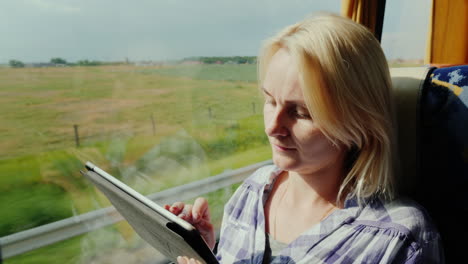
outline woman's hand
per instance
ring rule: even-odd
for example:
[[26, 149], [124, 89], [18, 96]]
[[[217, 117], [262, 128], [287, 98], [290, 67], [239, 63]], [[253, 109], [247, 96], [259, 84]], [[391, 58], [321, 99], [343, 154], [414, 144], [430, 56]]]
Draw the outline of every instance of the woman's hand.
[[178, 264], [201, 264], [201, 262], [199, 262], [199, 261], [192, 258], [190, 259], [184, 256], [184, 257], [179, 256], [178, 258], [177, 256], [177, 260]]
[[[215, 235], [212, 223], [211, 225], [209, 208], [207, 200], [204, 198], [200, 197], [195, 200], [194, 205], [186, 204], [179, 202], [175, 202], [172, 206], [166, 205], [163, 207], [167, 210], [193, 225], [200, 233], [203, 238], [210, 249], [213, 250], [216, 242], [215, 239]], [[192, 263], [190, 262], [181, 262], [184, 263]]]

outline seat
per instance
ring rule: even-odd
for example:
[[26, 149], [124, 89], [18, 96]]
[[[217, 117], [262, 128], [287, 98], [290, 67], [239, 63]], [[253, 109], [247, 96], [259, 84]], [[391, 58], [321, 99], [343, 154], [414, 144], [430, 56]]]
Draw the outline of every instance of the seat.
[[463, 240], [468, 237], [468, 231], [465, 227], [468, 217], [468, 66], [456, 66], [445, 68], [396, 68], [391, 70], [396, 106], [398, 129], [398, 152], [401, 163], [399, 183], [401, 192], [415, 200], [426, 208], [436, 225], [442, 237], [446, 259], [447, 263], [456, 263], [466, 258], [464, 252], [466, 244]]

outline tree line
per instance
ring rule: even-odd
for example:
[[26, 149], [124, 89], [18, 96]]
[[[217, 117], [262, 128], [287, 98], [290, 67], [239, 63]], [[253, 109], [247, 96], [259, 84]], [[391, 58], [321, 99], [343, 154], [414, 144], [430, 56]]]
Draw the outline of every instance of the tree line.
[[[257, 56], [232, 56], [222, 57], [218, 56], [208, 57], [199, 56], [197, 57], [188, 57], [174, 63], [193, 62], [197, 62], [203, 64], [255, 64], [257, 60]], [[92, 66], [107, 65], [126, 64], [130, 63], [127, 58], [125, 62], [105, 62], [94, 60], [80, 60], [76, 62], [69, 62], [62, 58], [58, 57], [50, 58], [50, 61], [46, 63], [39, 63], [31, 64], [31, 66], [36, 67], [59, 66]], [[13, 68], [22, 68], [26, 66], [26, 64], [19, 60], [13, 59], [9, 61], [9, 66]]]
[[[117, 63], [113, 62], [109, 63], [110, 62], [103, 62], [95, 60], [79, 60], [76, 62], [69, 62], [62, 58], [58, 57], [54, 58], [51, 58], [49, 62], [36, 63], [32, 63], [31, 66], [36, 67], [58, 66], [97, 66], [102, 65], [117, 64], [121, 64], [121, 62]], [[23, 62], [19, 60], [13, 59], [9, 61], [9, 66], [13, 68], [22, 68], [28, 66]]]

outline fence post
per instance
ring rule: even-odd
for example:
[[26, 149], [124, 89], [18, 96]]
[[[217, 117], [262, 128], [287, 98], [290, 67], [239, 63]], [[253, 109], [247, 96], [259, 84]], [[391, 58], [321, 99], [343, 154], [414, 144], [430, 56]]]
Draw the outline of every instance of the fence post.
[[211, 107], [208, 107], [208, 112], [210, 120], [212, 117], [212, 111]]
[[155, 123], [154, 116], [152, 113], [151, 116], [152, 126], [153, 136], [155, 136], [156, 132], [155, 127]]
[[78, 129], [78, 125], [75, 124], [74, 127], [75, 139], [76, 147], [79, 147], [80, 146], [79, 137]]
[[252, 106], [253, 114], [256, 114], [256, 111], [255, 102], [252, 102]]

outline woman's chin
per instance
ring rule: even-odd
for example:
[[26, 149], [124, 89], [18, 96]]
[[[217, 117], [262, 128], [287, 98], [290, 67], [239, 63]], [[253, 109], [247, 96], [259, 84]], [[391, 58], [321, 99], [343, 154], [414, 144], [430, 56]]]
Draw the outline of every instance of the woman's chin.
[[294, 168], [298, 168], [296, 167], [300, 164], [299, 163], [296, 159], [293, 159], [289, 157], [285, 157], [281, 155], [277, 155], [273, 154], [273, 163], [279, 168], [283, 170], [290, 171], [294, 171]]

